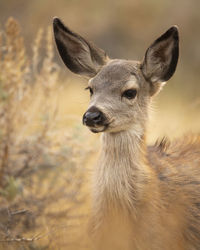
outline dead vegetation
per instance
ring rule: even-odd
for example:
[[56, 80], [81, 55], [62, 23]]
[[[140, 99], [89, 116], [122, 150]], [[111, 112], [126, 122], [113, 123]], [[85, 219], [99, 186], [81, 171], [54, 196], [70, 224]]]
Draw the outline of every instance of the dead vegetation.
[[[20, 27], [16, 20], [9, 18], [4, 29], [1, 29], [0, 38], [0, 249], [56, 249], [54, 242], [56, 233], [64, 230], [66, 236], [64, 249], [72, 248], [73, 242], [73, 234], [79, 225], [80, 218], [84, 218], [85, 214], [80, 206], [86, 201], [82, 191], [85, 177], [83, 166], [90, 150], [81, 148], [81, 140], [77, 129], [64, 134], [57, 133], [55, 126], [58, 109], [57, 103], [59, 71], [59, 67], [54, 61], [51, 29], [39, 30], [35, 40], [31, 45], [32, 51], [32, 57], [28, 56], [24, 45], [24, 41], [20, 31]], [[60, 249], [64, 247], [56, 245]]]

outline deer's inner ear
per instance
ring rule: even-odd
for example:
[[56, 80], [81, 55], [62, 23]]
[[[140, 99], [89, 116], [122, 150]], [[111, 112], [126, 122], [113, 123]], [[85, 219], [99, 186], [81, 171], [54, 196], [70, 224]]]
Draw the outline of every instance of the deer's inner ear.
[[153, 43], [147, 50], [141, 67], [143, 73], [146, 79], [152, 83], [159, 83], [164, 82], [170, 79], [174, 73], [177, 65], [179, 53], [179, 43], [178, 30], [176, 26], [173, 26]]
[[101, 68], [107, 62], [108, 58], [105, 52], [96, 46], [79, 35], [73, 32], [64, 25], [58, 18], [54, 18], [53, 25], [56, 44], [60, 55], [62, 59], [65, 64], [72, 72], [90, 77], [95, 76]]

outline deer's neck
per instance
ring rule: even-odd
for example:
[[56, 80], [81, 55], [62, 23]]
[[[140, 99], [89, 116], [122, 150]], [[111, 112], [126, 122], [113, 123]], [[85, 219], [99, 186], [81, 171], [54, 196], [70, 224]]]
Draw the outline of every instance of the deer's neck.
[[151, 175], [150, 170], [146, 163], [146, 146], [145, 141], [144, 134], [139, 135], [134, 133], [134, 131], [130, 130], [117, 133], [104, 133], [102, 137], [102, 147], [101, 152], [98, 163], [95, 173], [95, 193], [96, 203], [102, 204], [100, 206], [103, 210], [102, 203], [104, 207], [118, 207], [125, 208], [126, 211], [131, 210], [131, 211], [135, 208], [137, 201], [141, 200], [146, 188], [148, 182]]
[[[104, 133], [102, 137], [102, 147], [99, 159], [98, 164], [95, 170], [94, 180], [93, 207], [91, 219], [91, 228], [96, 238], [94, 238], [98, 245], [104, 246], [96, 249], [132, 249], [139, 244], [135, 243], [134, 244], [133, 235], [135, 235], [135, 239], [139, 239], [137, 233], [137, 228], [142, 224], [146, 225], [146, 217], [144, 218], [144, 214], [151, 214], [152, 219], [155, 208], [151, 205], [153, 196], [156, 200], [156, 190], [155, 181], [152, 179], [154, 175], [146, 162], [146, 147], [144, 134], [140, 134], [130, 130], [118, 133]], [[145, 240], [141, 239], [141, 243]]]

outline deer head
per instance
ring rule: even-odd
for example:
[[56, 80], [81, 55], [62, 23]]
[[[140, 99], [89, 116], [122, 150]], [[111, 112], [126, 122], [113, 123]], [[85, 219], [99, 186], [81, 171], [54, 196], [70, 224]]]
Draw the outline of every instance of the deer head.
[[104, 51], [82, 37], [68, 29], [58, 18], [54, 18], [53, 24], [56, 44], [60, 55], [66, 66], [74, 73], [85, 76], [89, 78], [88, 86], [87, 88], [90, 92], [91, 99], [89, 107], [83, 116], [83, 124], [87, 125], [92, 132], [117, 132], [125, 130], [134, 129], [137, 134], [140, 134], [144, 128], [146, 120], [148, 116], [148, 109], [151, 97], [158, 93], [161, 89], [165, 82], [171, 78], [175, 71], [179, 54], [179, 48], [178, 44], [179, 40], [177, 27], [173, 26], [156, 40], [152, 44], [146, 51], [144, 58], [141, 62], [128, 60], [116, 59], [110, 59]]

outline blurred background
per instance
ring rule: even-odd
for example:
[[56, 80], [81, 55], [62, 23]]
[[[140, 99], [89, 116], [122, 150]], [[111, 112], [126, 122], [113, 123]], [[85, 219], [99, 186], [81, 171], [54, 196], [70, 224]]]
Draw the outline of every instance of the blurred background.
[[188, 133], [195, 133], [200, 131], [200, 16], [200, 0], [170, 0], [166, 1], [152, 0], [120, 0], [116, 1], [106, 0], [60, 0], [56, 1], [48, 0], [36, 0], [32, 1], [20, 0], [0, 0], [0, 7], [0, 156], [0, 249], [90, 249], [87, 237], [86, 228], [90, 204], [89, 193], [91, 170], [99, 148], [98, 135], [94, 135], [81, 125], [81, 118], [89, 103], [89, 94], [84, 89], [88, 83], [66, 69], [56, 51], [52, 35], [52, 19], [55, 15], [62, 19], [67, 26], [104, 49], [111, 58], [119, 58], [141, 60], [149, 45], [172, 25], [178, 25], [180, 33], [180, 56], [177, 70], [173, 77], [165, 86], [163, 90], [154, 100], [152, 113], [149, 125], [148, 142], [152, 143], [158, 138], [165, 136], [172, 138]]

